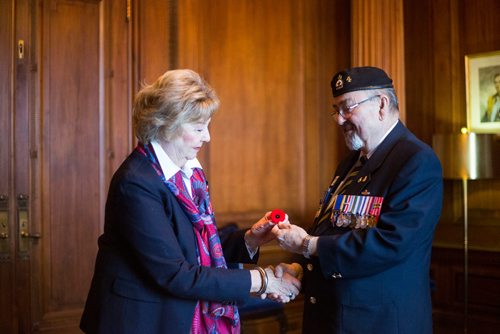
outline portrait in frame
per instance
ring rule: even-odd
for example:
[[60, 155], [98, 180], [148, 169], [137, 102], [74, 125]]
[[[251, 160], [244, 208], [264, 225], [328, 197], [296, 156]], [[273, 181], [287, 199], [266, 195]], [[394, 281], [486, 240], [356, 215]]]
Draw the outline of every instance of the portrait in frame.
[[467, 126], [470, 132], [485, 133], [500, 133], [500, 50], [492, 52], [468, 55], [465, 56], [466, 78], [467, 116]]

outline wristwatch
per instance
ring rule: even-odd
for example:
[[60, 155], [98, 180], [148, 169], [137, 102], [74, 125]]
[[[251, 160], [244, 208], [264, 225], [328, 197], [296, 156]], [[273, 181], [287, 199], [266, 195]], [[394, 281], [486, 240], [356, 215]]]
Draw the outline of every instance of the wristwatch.
[[306, 258], [310, 258], [309, 247], [310, 241], [312, 238], [312, 236], [310, 235], [306, 235], [302, 241], [301, 250], [302, 255]]

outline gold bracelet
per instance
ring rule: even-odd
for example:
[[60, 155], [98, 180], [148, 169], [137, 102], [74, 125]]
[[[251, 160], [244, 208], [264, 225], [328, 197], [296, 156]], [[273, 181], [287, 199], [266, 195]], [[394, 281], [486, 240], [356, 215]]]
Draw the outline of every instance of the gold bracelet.
[[268, 278], [267, 274], [264, 269], [260, 267], [259, 267], [254, 268], [258, 271], [261, 277], [261, 288], [255, 293], [258, 295], [262, 295], [267, 290], [268, 282]]

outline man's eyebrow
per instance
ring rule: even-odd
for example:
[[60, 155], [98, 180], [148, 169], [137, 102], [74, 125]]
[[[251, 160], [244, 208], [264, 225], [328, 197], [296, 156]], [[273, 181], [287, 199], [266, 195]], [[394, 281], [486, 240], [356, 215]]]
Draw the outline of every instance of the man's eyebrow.
[[354, 102], [351, 98], [347, 98], [343, 100], [336, 104], [334, 102], [333, 106], [340, 106], [345, 105], [345, 104]]

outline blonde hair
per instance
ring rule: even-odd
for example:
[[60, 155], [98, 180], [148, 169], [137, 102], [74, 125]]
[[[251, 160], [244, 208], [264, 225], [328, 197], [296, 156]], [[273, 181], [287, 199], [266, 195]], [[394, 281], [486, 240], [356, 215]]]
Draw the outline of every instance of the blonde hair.
[[204, 122], [211, 118], [219, 106], [220, 102], [214, 90], [196, 72], [186, 69], [168, 71], [158, 78], [153, 84], [144, 86], [135, 97], [133, 108], [133, 127], [136, 136], [140, 142], [147, 143], [153, 140], [171, 140], [176, 137], [182, 124], [194, 122]]

